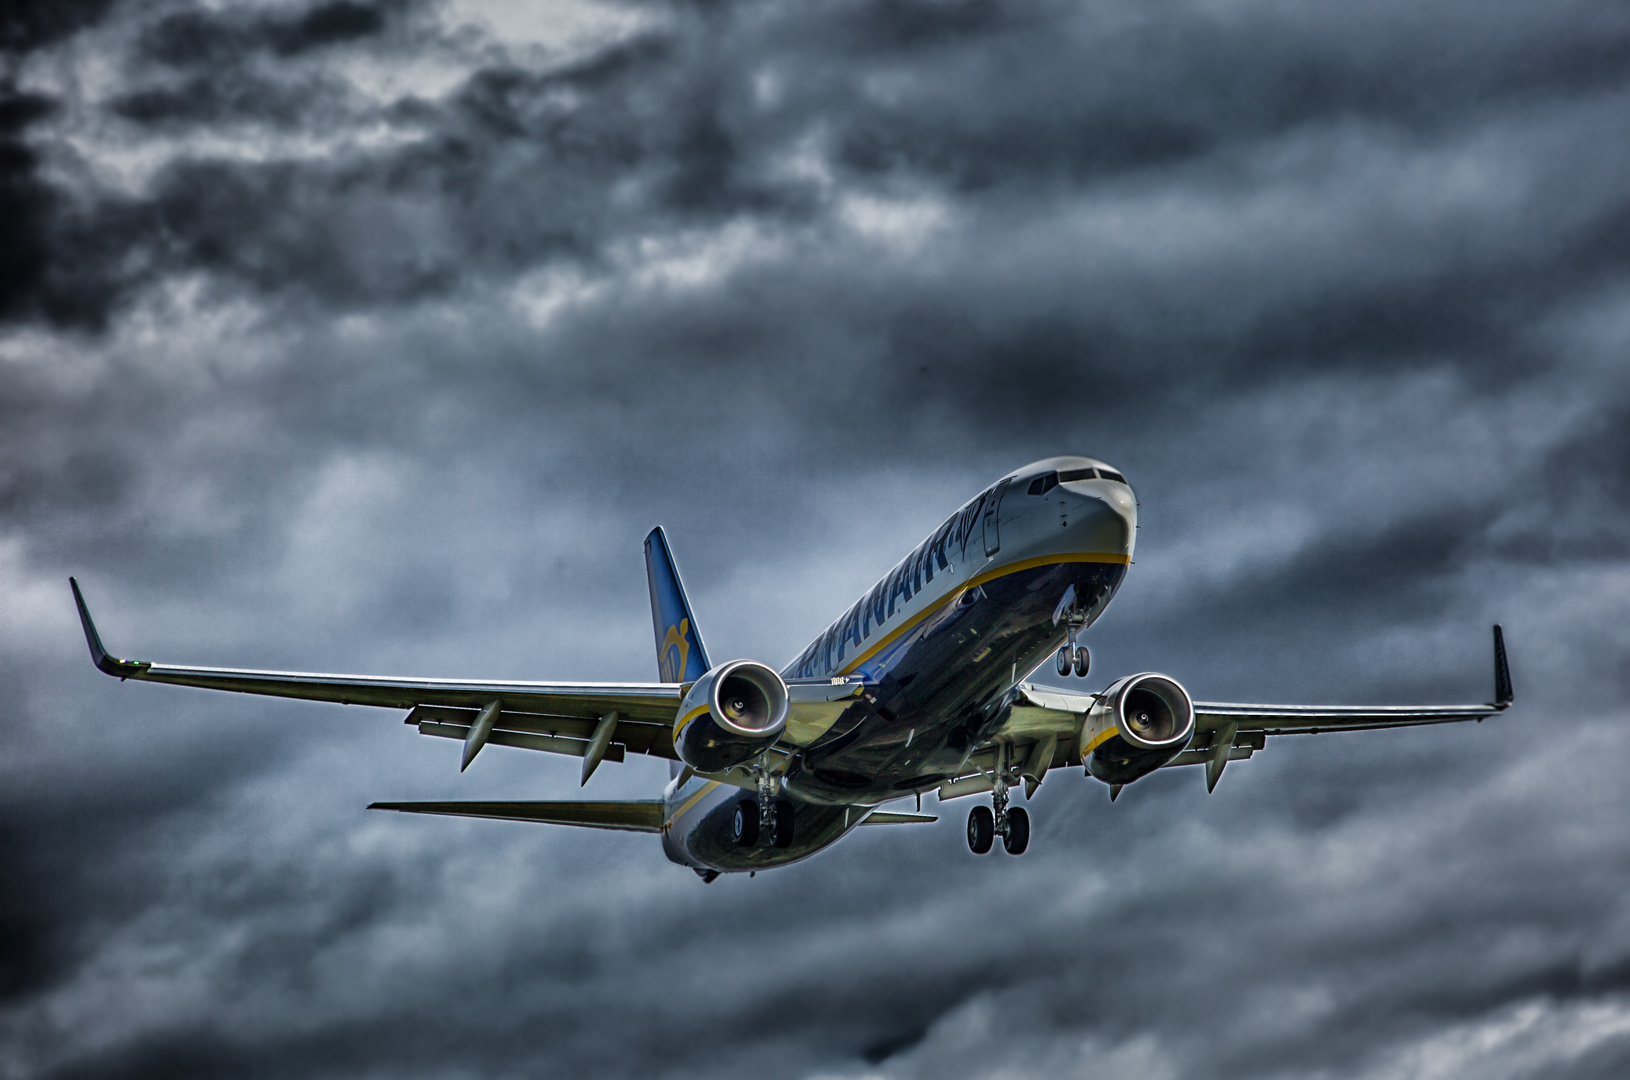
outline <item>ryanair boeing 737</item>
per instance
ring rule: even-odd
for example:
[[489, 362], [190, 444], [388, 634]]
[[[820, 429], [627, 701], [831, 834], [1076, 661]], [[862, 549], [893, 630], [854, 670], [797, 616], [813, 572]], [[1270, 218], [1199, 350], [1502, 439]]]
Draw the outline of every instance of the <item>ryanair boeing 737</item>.
[[427, 802], [373, 804], [380, 809], [658, 833], [667, 856], [711, 881], [722, 872], [756, 871], [805, 859], [862, 825], [933, 822], [933, 816], [879, 809], [890, 802], [936, 792], [940, 801], [989, 794], [969, 813], [967, 839], [974, 853], [988, 853], [998, 836], [1011, 855], [1025, 851], [1031, 833], [1027, 812], [1009, 804], [1011, 788], [1023, 784], [1027, 799], [1055, 769], [1080, 765], [1115, 797], [1123, 787], [1164, 767], [1203, 765], [1209, 792], [1229, 762], [1250, 758], [1272, 735], [1362, 730], [1479, 720], [1507, 709], [1514, 697], [1500, 629], [1494, 627], [1495, 701], [1485, 704], [1355, 708], [1196, 702], [1173, 676], [1149, 672], [1125, 675], [1095, 694], [1034, 686], [1027, 677], [1050, 660], [1060, 675], [1087, 676], [1090, 656], [1077, 637], [1100, 617], [1124, 580], [1135, 549], [1137, 502], [1123, 475], [1097, 459], [1060, 456], [1017, 469], [965, 503], [781, 671], [749, 658], [714, 664], [705, 647], [664, 532], [656, 528], [644, 540], [660, 682], [588, 683], [443, 680], [186, 667], [112, 658], [103, 647], [76, 582], [71, 585], [95, 665], [110, 676], [136, 680], [402, 710], [421, 734], [460, 740], [465, 768], [489, 744], [581, 757], [584, 784], [602, 762], [640, 753], [670, 760], [670, 779], [659, 798], [634, 801]]

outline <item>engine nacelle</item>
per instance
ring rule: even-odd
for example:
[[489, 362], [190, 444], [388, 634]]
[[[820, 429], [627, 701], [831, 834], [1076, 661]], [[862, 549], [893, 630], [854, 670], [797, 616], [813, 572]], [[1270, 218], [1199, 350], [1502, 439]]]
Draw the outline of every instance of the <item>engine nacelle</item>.
[[785, 727], [789, 713], [789, 695], [785, 683], [775, 670], [754, 661], [738, 660], [717, 666], [694, 683], [683, 700], [675, 722], [672, 741], [680, 760], [698, 772], [714, 773], [746, 763], [775, 742]]
[[1089, 713], [1083, 729], [1083, 743], [1092, 747], [1086, 762], [1087, 772], [1112, 786], [1127, 784], [1164, 766], [1185, 749], [1194, 732], [1195, 718], [1192, 700], [1187, 691], [1172, 678], [1156, 673], [1143, 673], [1121, 679], [1107, 689]]

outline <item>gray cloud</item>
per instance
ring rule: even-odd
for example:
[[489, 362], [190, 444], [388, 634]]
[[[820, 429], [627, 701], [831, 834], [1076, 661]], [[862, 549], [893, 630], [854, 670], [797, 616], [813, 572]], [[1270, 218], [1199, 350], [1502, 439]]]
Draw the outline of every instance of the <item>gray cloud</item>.
[[[1319, 13], [1277, 5], [880, 3], [832, 6], [311, 4], [203, 6], [166, 2], [25, 6], [0, 18], [0, 218], [15, 223], [0, 268], [0, 1076], [653, 1074], [911, 1078], [1039, 1072], [1079, 1076], [1606, 1077], [1630, 1060], [1623, 860], [1626, 552], [1625, 15], [1613, 4], [1364, 3]], [[397, 716], [114, 683], [89, 669], [63, 578], [78, 573], [114, 649], [174, 661], [502, 677], [649, 678], [653, 671], [638, 538], [667, 524], [714, 652], [784, 660], [966, 496], [1024, 460], [1077, 449], [1118, 463], [1143, 500], [1137, 566], [1091, 642], [1098, 675], [1166, 669], [1204, 698], [1338, 700], [1476, 699], [1489, 691], [1488, 622], [1507, 626], [1520, 693], [1514, 714], [1466, 728], [1279, 740], [1207, 795], [1191, 769], [1140, 780], [1112, 806], [1099, 785], [1059, 774], [1035, 796], [1036, 842], [1023, 860], [967, 857], [954, 801], [930, 829], [869, 830], [798, 868], [703, 888], [641, 838], [365, 814], [374, 798], [544, 797], [576, 790], [571, 764], [491, 752], [460, 777], [449, 746], [402, 731]], [[606, 797], [648, 794], [666, 771], [635, 761], [595, 776]]]

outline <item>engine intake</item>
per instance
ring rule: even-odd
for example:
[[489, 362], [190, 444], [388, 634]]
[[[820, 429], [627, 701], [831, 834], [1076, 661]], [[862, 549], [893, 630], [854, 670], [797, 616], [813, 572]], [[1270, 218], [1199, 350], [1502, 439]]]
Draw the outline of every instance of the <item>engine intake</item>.
[[692, 685], [685, 697], [676, 718], [673, 736], [674, 748], [680, 759], [696, 771], [706, 773], [723, 771], [745, 763], [773, 744], [784, 730], [789, 712], [789, 696], [785, 683], [775, 670], [754, 661], [738, 660], [717, 666]]
[[1094, 746], [1086, 761], [1087, 772], [1113, 786], [1129, 783], [1159, 769], [1181, 753], [1193, 736], [1195, 721], [1192, 699], [1184, 688], [1172, 678], [1156, 673], [1144, 673], [1124, 678], [1108, 688], [1088, 716], [1086, 730], [1093, 739], [1111, 732]]

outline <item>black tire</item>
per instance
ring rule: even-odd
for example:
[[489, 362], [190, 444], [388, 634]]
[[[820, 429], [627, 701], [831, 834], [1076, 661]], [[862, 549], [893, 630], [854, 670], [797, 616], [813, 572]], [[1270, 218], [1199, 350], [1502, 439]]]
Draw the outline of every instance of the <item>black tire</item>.
[[995, 832], [993, 812], [990, 807], [979, 805], [971, 809], [968, 821], [968, 843], [972, 852], [979, 855], [989, 853], [993, 846]]
[[1009, 855], [1021, 855], [1027, 849], [1030, 836], [1030, 826], [1027, 811], [1022, 808], [1010, 808], [1007, 814], [1008, 830], [1003, 839], [1005, 849]]
[[1072, 658], [1072, 650], [1066, 645], [1060, 648], [1056, 657], [1056, 665], [1059, 676], [1066, 676], [1071, 672]]
[[755, 801], [743, 800], [736, 804], [731, 833], [733, 844], [742, 847], [751, 847], [757, 843], [759, 831], [759, 813]]
[[1084, 646], [1079, 646], [1075, 651], [1073, 661], [1073, 670], [1075, 675], [1079, 677], [1085, 677], [1090, 669], [1090, 655], [1088, 649]]
[[791, 846], [794, 838], [794, 814], [792, 805], [787, 801], [777, 802], [774, 809], [774, 822], [771, 840], [774, 847], [783, 849]]

